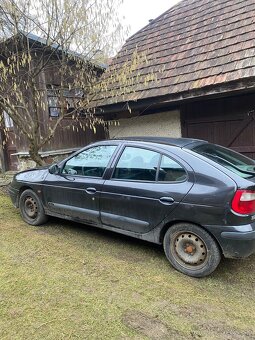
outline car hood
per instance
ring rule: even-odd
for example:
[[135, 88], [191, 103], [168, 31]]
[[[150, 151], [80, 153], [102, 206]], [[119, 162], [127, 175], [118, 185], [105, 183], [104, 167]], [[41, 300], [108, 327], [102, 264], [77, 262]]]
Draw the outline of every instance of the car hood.
[[27, 170], [20, 172], [14, 176], [14, 180], [18, 181], [31, 182], [39, 182], [43, 181], [48, 173], [48, 170], [49, 166], [45, 166], [43, 167]]

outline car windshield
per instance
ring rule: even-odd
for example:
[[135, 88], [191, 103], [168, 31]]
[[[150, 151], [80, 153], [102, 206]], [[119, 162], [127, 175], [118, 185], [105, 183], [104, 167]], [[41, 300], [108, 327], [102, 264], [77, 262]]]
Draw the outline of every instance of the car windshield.
[[228, 169], [243, 178], [249, 178], [255, 176], [255, 161], [229, 149], [217, 145], [211, 144], [204, 144], [194, 147], [192, 150], [199, 154], [200, 154], [214, 161]]

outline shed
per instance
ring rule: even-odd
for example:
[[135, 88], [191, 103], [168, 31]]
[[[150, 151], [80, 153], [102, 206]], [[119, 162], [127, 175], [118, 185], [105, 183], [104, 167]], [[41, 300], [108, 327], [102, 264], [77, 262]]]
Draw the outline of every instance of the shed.
[[[83, 112], [75, 110], [75, 102], [88, 95], [85, 90], [77, 88], [70, 88], [72, 74], [76, 68], [75, 60], [68, 63], [67, 70], [66, 83], [61, 85], [61, 78], [60, 61], [62, 52], [58, 46], [47, 44], [46, 40], [34, 34], [30, 33], [19, 32], [17, 36], [13, 36], [1, 42], [0, 62], [8, 63], [8, 55], [12, 55], [15, 47], [13, 43], [14, 37], [18, 42], [20, 41], [18, 52], [20, 55], [25, 48], [31, 49], [31, 63], [39, 64], [43, 58], [47, 59], [47, 67], [41, 68], [40, 72], [38, 72], [37, 81], [38, 92], [40, 92], [43, 99], [43, 105], [41, 105], [39, 113], [39, 128], [43, 135], [46, 135], [54, 126], [60, 115], [60, 97], [63, 96], [65, 104], [65, 116], [56, 129], [53, 138], [43, 145], [39, 153], [42, 158], [48, 163], [59, 160], [76, 150], [94, 141], [105, 138], [106, 134], [104, 124], [96, 124], [96, 130], [92, 120], [91, 115], [87, 115], [85, 111]], [[29, 159], [29, 147], [28, 138], [22, 133], [21, 128], [17, 125], [0, 106], [0, 168], [3, 170], [21, 170], [25, 168], [35, 166], [35, 163]], [[23, 92], [25, 100], [27, 106], [31, 108], [35, 96], [29, 87], [24, 87]], [[87, 63], [95, 72], [96, 76], [104, 71], [104, 67], [88, 61]], [[0, 95], [5, 98], [12, 95], [8, 90], [8, 86], [1, 88]], [[32, 123], [25, 120], [22, 110], [20, 110], [20, 115], [24, 125]], [[24, 80], [25, 69], [20, 66], [21, 82]], [[75, 52], [67, 51], [68, 55]], [[83, 73], [87, 72], [86, 68]], [[75, 115], [75, 119], [71, 118]]]

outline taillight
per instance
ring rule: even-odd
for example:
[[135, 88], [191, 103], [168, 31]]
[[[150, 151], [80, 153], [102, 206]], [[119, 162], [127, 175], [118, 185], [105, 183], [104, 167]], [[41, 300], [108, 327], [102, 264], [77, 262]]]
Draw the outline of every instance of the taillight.
[[232, 210], [240, 214], [250, 214], [255, 213], [255, 191], [247, 190], [237, 190], [234, 197], [232, 201]]

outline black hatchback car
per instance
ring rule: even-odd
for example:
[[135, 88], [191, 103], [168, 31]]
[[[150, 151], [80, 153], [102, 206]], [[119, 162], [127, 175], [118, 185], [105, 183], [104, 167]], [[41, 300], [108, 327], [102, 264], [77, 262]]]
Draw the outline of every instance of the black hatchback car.
[[213, 272], [219, 264], [222, 254], [228, 258], [242, 258], [251, 255], [255, 250], [255, 162], [240, 154], [225, 148], [199, 140], [141, 137], [98, 142], [90, 145], [72, 155], [68, 158], [47, 168], [34, 169], [18, 173], [14, 178], [10, 188], [10, 196], [15, 206], [20, 208], [22, 218], [31, 225], [41, 225], [47, 221], [48, 216], [54, 216], [87, 224], [163, 245], [166, 256], [174, 268], [185, 274], [196, 277], [203, 277]]

